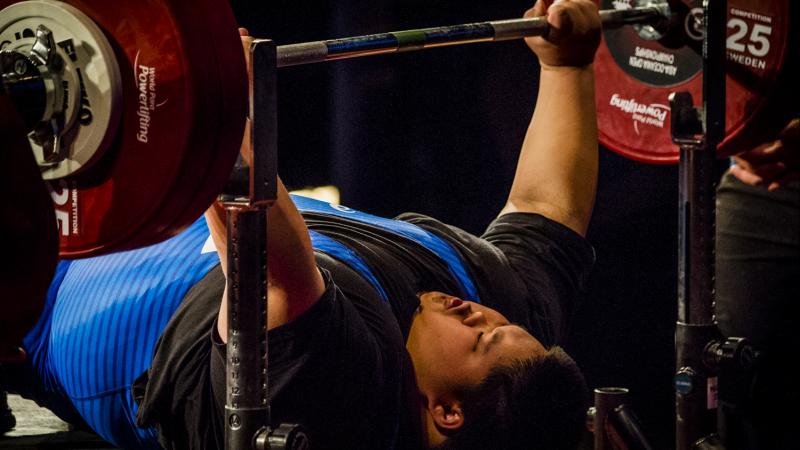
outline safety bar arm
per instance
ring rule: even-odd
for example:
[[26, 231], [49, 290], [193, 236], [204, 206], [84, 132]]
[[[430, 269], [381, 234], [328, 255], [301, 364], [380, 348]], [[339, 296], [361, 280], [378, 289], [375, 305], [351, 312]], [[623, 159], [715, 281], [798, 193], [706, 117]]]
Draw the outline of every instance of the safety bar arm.
[[707, 345], [721, 337], [714, 316], [715, 191], [719, 174], [717, 148], [725, 134], [726, 81], [725, 76], [725, 47], [727, 4], [726, 0], [705, 0], [704, 5], [704, 22], [706, 33], [703, 46], [703, 108], [693, 108], [691, 95], [686, 92], [671, 94], [670, 99], [672, 111], [672, 140], [680, 146], [679, 179], [679, 215], [678, 320], [676, 326], [676, 449], [687, 450], [696, 448], [700, 440], [716, 433], [716, 400], [717, 370], [704, 362]]
[[653, 450], [643, 431], [639, 421], [628, 404], [629, 398], [628, 389], [617, 387], [602, 387], [594, 390], [594, 406], [589, 409], [587, 416], [587, 429], [593, 433], [593, 450]]
[[228, 303], [228, 336], [226, 370], [225, 445], [226, 450], [276, 450], [308, 448], [307, 436], [298, 425], [282, 424], [275, 429], [271, 429], [268, 382], [267, 285], [267, 214], [277, 197], [277, 75], [276, 46], [270, 39], [253, 42], [250, 48], [252, 63], [249, 88], [250, 146], [252, 164], [248, 167], [239, 163], [221, 198], [227, 213], [228, 264], [227, 271]]

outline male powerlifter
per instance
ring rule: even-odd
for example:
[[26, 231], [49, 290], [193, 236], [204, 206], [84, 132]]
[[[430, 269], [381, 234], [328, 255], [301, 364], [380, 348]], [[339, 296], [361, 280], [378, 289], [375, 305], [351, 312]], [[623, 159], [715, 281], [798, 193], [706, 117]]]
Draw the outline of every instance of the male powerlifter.
[[[546, 16], [551, 29], [546, 37], [526, 40], [541, 62], [540, 91], [506, 206], [480, 238], [417, 213], [390, 220], [289, 195], [280, 182], [278, 200], [269, 211], [269, 371], [271, 415], [276, 422], [302, 423], [310, 429], [315, 448], [345, 449], [408, 448], [468, 449], [575, 448], [583, 426], [587, 399], [585, 382], [576, 365], [557, 345], [564, 337], [582, 285], [593, 262], [593, 250], [583, 238], [593, 206], [597, 173], [597, 138], [592, 60], [599, 41], [600, 22], [595, 3], [589, 0], [540, 1], [525, 16]], [[45, 314], [25, 339], [30, 365], [7, 368], [4, 383], [72, 420], [84, 421], [106, 439], [126, 448], [220, 448], [223, 442], [227, 316], [224, 268], [227, 254], [222, 210], [217, 205], [185, 232], [153, 247], [86, 260], [61, 262], [51, 285]]]

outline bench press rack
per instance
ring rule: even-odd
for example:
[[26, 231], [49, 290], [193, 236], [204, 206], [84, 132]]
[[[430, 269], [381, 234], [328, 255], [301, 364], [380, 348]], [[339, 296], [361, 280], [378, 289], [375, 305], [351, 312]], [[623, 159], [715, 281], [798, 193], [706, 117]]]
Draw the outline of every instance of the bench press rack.
[[227, 266], [228, 306], [228, 336], [226, 368], [225, 449], [292, 450], [309, 449], [308, 436], [300, 425], [286, 424], [271, 428], [268, 388], [267, 290], [267, 212], [277, 199], [277, 53], [275, 43], [269, 40], [260, 40], [252, 43], [250, 49], [252, 60], [249, 77], [249, 115], [251, 122], [249, 137], [252, 151], [252, 163], [249, 168], [237, 163], [232, 178], [219, 198], [227, 212], [228, 261]]
[[704, 0], [705, 36], [703, 46], [703, 106], [695, 109], [689, 92], [677, 92], [670, 96], [673, 142], [680, 146], [679, 177], [679, 212], [678, 321], [676, 325], [676, 374], [674, 379], [676, 396], [676, 450], [703, 450], [724, 449], [724, 430], [719, 425], [723, 420], [717, 403], [738, 397], [736, 379], [753, 371], [758, 356], [747, 339], [738, 337], [723, 337], [716, 323], [715, 309], [715, 246], [716, 188], [722, 171], [717, 149], [725, 137], [726, 99], [726, 62], [727, 0]]
[[[679, 171], [678, 286], [678, 320], [676, 324], [676, 374], [674, 380], [676, 399], [675, 449], [680, 450], [724, 450], [724, 419], [718, 409], [718, 402], [736, 402], [741, 396], [741, 379], [747, 379], [754, 369], [758, 355], [746, 338], [723, 337], [717, 326], [715, 314], [715, 194], [722, 167], [716, 150], [725, 137], [726, 93], [726, 0], [704, 0], [703, 16], [705, 33], [703, 44], [703, 106], [696, 109], [690, 92], [676, 92], [670, 95], [672, 141], [680, 147]], [[636, 418], [630, 412], [625, 388], [600, 388], [595, 391], [595, 407], [590, 409], [589, 420], [594, 436], [595, 450], [651, 450]]]

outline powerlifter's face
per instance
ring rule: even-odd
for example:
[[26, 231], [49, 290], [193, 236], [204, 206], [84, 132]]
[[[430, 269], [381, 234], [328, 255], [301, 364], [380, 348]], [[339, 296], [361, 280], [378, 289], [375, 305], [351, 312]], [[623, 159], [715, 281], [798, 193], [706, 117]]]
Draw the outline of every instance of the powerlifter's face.
[[446, 396], [464, 387], [478, 384], [494, 366], [539, 355], [543, 355], [546, 351], [539, 341], [522, 328], [512, 324], [500, 313], [490, 308], [438, 292], [427, 292], [420, 295], [420, 306], [414, 317], [406, 345], [413, 362], [420, 391], [429, 396]]

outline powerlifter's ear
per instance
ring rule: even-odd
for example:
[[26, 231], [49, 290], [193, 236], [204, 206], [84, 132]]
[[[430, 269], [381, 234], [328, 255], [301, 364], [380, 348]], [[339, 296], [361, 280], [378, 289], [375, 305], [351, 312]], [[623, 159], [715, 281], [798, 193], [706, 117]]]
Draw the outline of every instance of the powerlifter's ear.
[[441, 433], [447, 435], [460, 429], [464, 422], [464, 418], [460, 402], [456, 401], [450, 402], [437, 402], [428, 408], [437, 428]]

